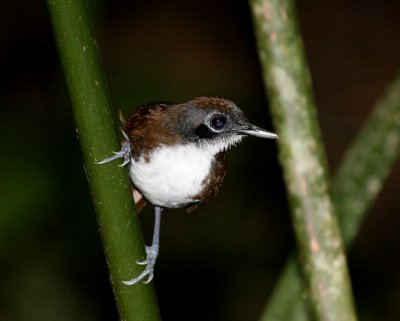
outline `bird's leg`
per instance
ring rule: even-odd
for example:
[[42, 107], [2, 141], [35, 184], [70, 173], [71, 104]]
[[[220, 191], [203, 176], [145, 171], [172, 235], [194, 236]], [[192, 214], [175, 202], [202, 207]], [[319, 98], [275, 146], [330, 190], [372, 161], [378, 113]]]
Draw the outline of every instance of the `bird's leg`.
[[147, 280], [143, 283], [147, 284], [153, 279], [154, 275], [154, 268], [157, 256], [158, 256], [159, 248], [160, 225], [161, 219], [161, 214], [163, 209], [161, 207], [155, 206], [155, 219], [153, 237], [151, 246], [146, 246], [146, 253], [147, 255], [145, 261], [136, 262], [141, 265], [146, 265], [146, 267], [140, 275], [135, 278], [128, 281], [123, 281], [124, 284], [128, 285], [132, 285], [137, 283], [143, 279], [148, 276]]
[[129, 139], [125, 133], [126, 132], [122, 131], [123, 134], [126, 139], [126, 141], [122, 142], [121, 147], [122, 145], [121, 150], [117, 152], [113, 152], [114, 154], [115, 155], [106, 158], [98, 162], [95, 162], [95, 164], [104, 164], [112, 161], [119, 158], [123, 158], [124, 160], [120, 167], [124, 167], [126, 165], [130, 163], [131, 155], [131, 147]]
[[[154, 268], [159, 249], [159, 243], [160, 225], [162, 208], [155, 206], [155, 220], [153, 238], [151, 246], [146, 246], [146, 259], [137, 263], [141, 265], [146, 265], [145, 269], [140, 275], [135, 278], [128, 281], [121, 281], [127, 285], [132, 285], [137, 283], [144, 278], [148, 276], [147, 280], [143, 283], [147, 284], [153, 279], [154, 275]], [[97, 164], [104, 164], [112, 161], [119, 158], [123, 158], [124, 160], [120, 167], [124, 167], [124, 166], [129, 164], [131, 160], [131, 147], [129, 139], [123, 130], [122, 132], [127, 140], [122, 143], [121, 150], [117, 152], [113, 152], [114, 155], [106, 158], [98, 162], [94, 162]]]

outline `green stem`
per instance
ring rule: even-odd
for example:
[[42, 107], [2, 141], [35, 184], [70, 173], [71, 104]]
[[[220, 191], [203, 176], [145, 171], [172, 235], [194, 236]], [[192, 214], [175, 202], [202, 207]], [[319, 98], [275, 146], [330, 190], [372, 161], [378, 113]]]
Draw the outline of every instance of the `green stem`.
[[346, 245], [349, 246], [355, 237], [368, 210], [382, 188], [383, 184], [400, 152], [400, 73], [395, 80], [388, 88], [384, 95], [377, 103], [372, 113], [344, 156], [333, 181], [332, 189], [334, 202], [338, 215], [342, 236]]
[[324, 153], [317, 122], [311, 87], [310, 77], [304, 55], [303, 45], [297, 25], [294, 6], [292, 0], [250, 0], [263, 74], [271, 104], [271, 108], [274, 124], [279, 135], [280, 161], [282, 165], [292, 211], [292, 216], [302, 267], [310, 293], [311, 307], [316, 320], [356, 320], [351, 288], [339, 230], [331, 200], [329, 195]]
[[143, 240], [138, 219], [135, 212], [129, 183], [125, 169], [118, 167], [118, 161], [102, 165], [96, 165], [95, 162], [101, 160], [120, 148], [116, 127], [114, 121], [104, 75], [101, 67], [98, 50], [91, 26], [87, 6], [85, 0], [48, 0], [48, 6], [59, 51], [72, 103], [77, 131], [83, 153], [85, 167], [97, 216], [98, 223], [110, 275], [110, 279], [121, 320], [160, 320], [154, 289], [151, 285], [138, 284], [134, 286], [126, 286], [121, 281], [131, 279], [139, 274], [143, 267], [137, 266], [136, 261], [144, 258]]
[[305, 309], [309, 308], [309, 292], [305, 290], [305, 285], [295, 257], [292, 255], [285, 266], [276, 285], [272, 296], [270, 300], [263, 310], [259, 319], [261, 321], [283, 321], [287, 320], [298, 321], [304, 321], [309, 320], [310, 311]]
[[[343, 160], [333, 181], [333, 197], [337, 212], [343, 239], [347, 248], [350, 246], [367, 214], [370, 207], [380, 191], [386, 178], [390, 171], [395, 160], [400, 155], [400, 74], [388, 89], [383, 97], [375, 106], [373, 112], [349, 148]], [[266, 321], [278, 320], [295, 321], [302, 319], [308, 320], [305, 303], [299, 299], [302, 287], [301, 275], [298, 271], [296, 262], [290, 260], [283, 271], [289, 270], [294, 272], [290, 274], [283, 272], [273, 293], [259, 320]], [[290, 316], [286, 311], [292, 311]]]

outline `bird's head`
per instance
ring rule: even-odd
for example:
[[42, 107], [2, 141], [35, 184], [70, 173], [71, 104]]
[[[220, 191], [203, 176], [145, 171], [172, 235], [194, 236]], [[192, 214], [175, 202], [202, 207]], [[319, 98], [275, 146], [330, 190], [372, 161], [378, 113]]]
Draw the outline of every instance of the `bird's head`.
[[242, 111], [232, 102], [226, 99], [210, 97], [200, 97], [185, 103], [171, 106], [169, 112], [173, 121], [170, 123], [173, 131], [178, 132], [181, 136], [183, 141], [187, 143], [194, 143], [199, 147], [208, 149], [215, 153], [227, 149], [231, 146], [241, 141], [242, 138], [249, 135], [264, 138], [270, 138], [275, 139], [279, 137], [275, 134], [263, 129], [248, 122]]

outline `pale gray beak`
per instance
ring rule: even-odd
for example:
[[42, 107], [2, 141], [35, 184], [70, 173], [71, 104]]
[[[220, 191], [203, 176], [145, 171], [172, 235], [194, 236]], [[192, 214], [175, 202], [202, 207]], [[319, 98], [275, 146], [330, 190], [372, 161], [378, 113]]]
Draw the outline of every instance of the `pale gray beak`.
[[278, 139], [278, 135], [274, 133], [267, 131], [261, 128], [251, 124], [245, 124], [247, 125], [243, 127], [245, 128], [239, 130], [239, 134], [246, 135], [269, 139]]

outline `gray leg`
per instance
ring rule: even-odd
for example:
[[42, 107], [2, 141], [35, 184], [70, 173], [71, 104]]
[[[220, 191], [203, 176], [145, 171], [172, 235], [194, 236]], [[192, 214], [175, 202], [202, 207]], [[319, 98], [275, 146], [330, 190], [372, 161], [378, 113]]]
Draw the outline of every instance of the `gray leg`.
[[147, 256], [145, 260], [137, 263], [141, 265], [146, 265], [145, 269], [140, 275], [135, 278], [128, 281], [123, 281], [124, 284], [128, 285], [132, 285], [137, 283], [143, 279], [148, 276], [147, 280], [143, 283], [147, 284], [153, 279], [154, 275], [154, 268], [156, 260], [159, 250], [159, 242], [160, 228], [161, 214], [163, 209], [155, 205], [155, 220], [153, 236], [152, 245], [150, 246], [146, 246], [146, 252]]

